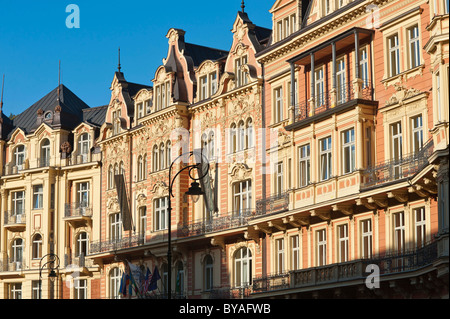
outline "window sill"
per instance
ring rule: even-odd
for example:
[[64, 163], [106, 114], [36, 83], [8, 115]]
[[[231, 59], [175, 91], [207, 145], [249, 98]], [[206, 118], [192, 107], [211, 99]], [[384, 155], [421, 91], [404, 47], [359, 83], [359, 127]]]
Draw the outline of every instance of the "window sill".
[[425, 64], [422, 64], [418, 66], [404, 71], [394, 76], [388, 77], [384, 76], [381, 82], [385, 87], [386, 88], [390, 87], [388, 86], [393, 86], [398, 83], [402, 83], [407, 80], [414, 77], [423, 75], [423, 71], [425, 68]]

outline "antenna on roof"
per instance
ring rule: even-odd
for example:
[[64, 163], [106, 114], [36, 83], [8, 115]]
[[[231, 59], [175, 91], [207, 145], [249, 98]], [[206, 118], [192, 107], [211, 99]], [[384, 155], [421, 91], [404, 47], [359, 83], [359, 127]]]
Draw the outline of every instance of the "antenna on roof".
[[241, 6], [243, 14], [244, 12], [245, 14], [245, 2], [246, 1], [242, 0]]
[[120, 59], [121, 57], [120, 58], [121, 51], [120, 53], [120, 48], [119, 46], [118, 53], [118, 71], [121, 72], [121, 63]]
[[58, 83], [57, 96], [57, 100], [59, 104], [60, 101], [60, 93], [61, 77], [61, 60], [59, 60], [59, 64], [58, 77]]
[[3, 100], [4, 86], [4, 82], [5, 76], [3, 73], [2, 88], [0, 102], [0, 117], [1, 119], [1, 115], [3, 107]]

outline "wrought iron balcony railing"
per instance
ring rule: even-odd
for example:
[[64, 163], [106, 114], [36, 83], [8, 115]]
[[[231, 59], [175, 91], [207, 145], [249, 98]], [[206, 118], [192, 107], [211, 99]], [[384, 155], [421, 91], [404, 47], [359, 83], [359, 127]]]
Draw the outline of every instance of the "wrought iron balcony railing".
[[66, 203], [65, 206], [65, 218], [84, 217], [92, 217], [93, 213], [92, 206], [85, 202], [79, 202], [77, 203]]
[[368, 81], [363, 81], [360, 86], [360, 93], [359, 97], [355, 94], [353, 83], [345, 83], [337, 87], [334, 94], [328, 91], [317, 93], [314, 97], [314, 110], [311, 110], [311, 102], [307, 100], [301, 101], [294, 106], [294, 122], [302, 121], [315, 115], [331, 109], [333, 105], [338, 106], [353, 100], [361, 99], [362, 100], [373, 101], [373, 85]]
[[248, 223], [248, 219], [254, 216], [254, 209], [245, 209], [243, 210], [230, 212], [226, 216], [214, 217], [208, 220], [204, 219], [185, 224], [178, 224], [178, 237], [188, 237], [200, 235], [225, 230], [231, 229], [247, 225]]
[[91, 242], [89, 248], [89, 255], [99, 253], [118, 251], [124, 249], [136, 247], [143, 245], [145, 243], [144, 236], [145, 235], [139, 234], [136, 235], [118, 238], [94, 241]]
[[289, 192], [284, 192], [279, 194], [271, 196], [265, 199], [258, 200], [256, 203], [256, 212], [254, 216], [255, 217], [283, 212], [288, 210], [289, 206]]
[[389, 160], [373, 167], [370, 167], [363, 172], [363, 182], [361, 186], [362, 189], [370, 188], [391, 182], [411, 177], [422, 170], [422, 169], [428, 165], [428, 159], [431, 155], [433, 153], [434, 147], [433, 139], [430, 139], [418, 152], [405, 156], [399, 159]]
[[13, 258], [5, 254], [2, 255], [4, 256], [0, 256], [0, 272], [9, 272], [20, 271], [24, 270], [26, 265], [24, 260], [22, 257], [18, 258], [19, 257]]
[[259, 293], [292, 288], [310, 287], [325, 284], [332, 284], [338, 282], [342, 282], [366, 278], [365, 270], [368, 265], [377, 265], [380, 270], [380, 275], [390, 275], [404, 272], [417, 270], [432, 264], [438, 258], [437, 246], [438, 242], [433, 242], [421, 248], [399, 253], [383, 254], [370, 259], [363, 259], [342, 263], [322, 266], [298, 270], [265, 276], [255, 277], [253, 280], [253, 293]]

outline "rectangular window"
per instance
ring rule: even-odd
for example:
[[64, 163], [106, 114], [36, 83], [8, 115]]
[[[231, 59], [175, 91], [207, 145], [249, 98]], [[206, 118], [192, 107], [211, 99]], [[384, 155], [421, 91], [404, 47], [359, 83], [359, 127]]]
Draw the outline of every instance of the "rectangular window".
[[19, 191], [17, 192], [13, 192], [12, 195], [12, 211], [13, 215], [23, 215], [25, 211], [24, 212], [25, 206], [25, 192], [23, 191]]
[[276, 239], [277, 259], [277, 269], [278, 273], [282, 273], [285, 271], [285, 267], [284, 260], [285, 256], [284, 243], [284, 239], [278, 239], [277, 241]]
[[252, 189], [251, 180], [247, 180], [233, 185], [233, 213], [234, 217], [242, 216], [243, 213], [251, 208], [252, 194]]
[[206, 99], [208, 96], [208, 80], [207, 76], [204, 76], [200, 78], [200, 100]]
[[79, 207], [89, 207], [90, 201], [90, 195], [89, 197], [90, 189], [90, 183], [88, 182], [77, 183], [77, 196], [76, 200], [78, 205], [79, 203]]
[[10, 291], [9, 290], [10, 295], [10, 299], [22, 299], [22, 283], [12, 283], [8, 285], [10, 286], [9, 287]]
[[368, 219], [366, 220], [361, 221], [361, 258], [363, 259], [367, 259], [372, 258], [372, 220]]
[[405, 224], [404, 213], [401, 212], [393, 214], [394, 228], [394, 245], [395, 253], [399, 254], [403, 254], [405, 251]]
[[276, 172], [275, 181], [275, 193], [278, 195], [282, 194], [283, 190], [283, 162], [280, 162], [275, 165], [275, 174]]
[[402, 131], [401, 124], [402, 123], [398, 122], [392, 125], [391, 126], [391, 151], [393, 163], [393, 169], [394, 177], [396, 178], [400, 178], [402, 174], [401, 162], [402, 156]]
[[41, 299], [40, 288], [39, 281], [37, 280], [33, 280], [32, 283], [32, 299]]
[[217, 74], [218, 73], [215, 72], [211, 73], [209, 77], [210, 77], [210, 96], [215, 94], [217, 92], [218, 86]]
[[304, 187], [310, 184], [310, 146], [309, 144], [299, 148], [299, 187]]
[[137, 104], [138, 114], [138, 118], [142, 118], [145, 114], [144, 109], [144, 105], [143, 103], [139, 103]]
[[289, 18], [285, 18], [284, 21], [284, 31], [285, 37], [288, 37], [289, 36], [291, 31], [290, 24], [290, 20]]
[[87, 280], [85, 279], [74, 279], [74, 299], [87, 299]]
[[297, 235], [291, 237], [291, 270], [296, 270], [300, 269], [300, 253], [299, 236]]
[[33, 209], [42, 209], [43, 207], [43, 185], [37, 185], [33, 186]]
[[361, 77], [362, 81], [363, 79], [362, 87], [363, 89], [368, 87], [369, 85], [369, 76], [368, 57], [368, 50], [365, 48], [364, 48], [360, 50], [360, 61]]
[[324, 139], [320, 140], [320, 180], [322, 181], [327, 180], [331, 177], [332, 161], [332, 150], [331, 137], [329, 137]]
[[342, 153], [343, 159], [342, 157], [343, 167], [343, 174], [352, 173], [355, 169], [355, 134], [354, 129], [349, 129], [351, 130], [344, 131], [342, 134]]
[[113, 240], [120, 240], [122, 237], [122, 224], [121, 215], [120, 213], [110, 214], [110, 239]]
[[422, 149], [423, 143], [423, 124], [422, 115], [412, 118], [412, 151], [413, 153], [417, 153]]
[[417, 25], [409, 29], [408, 28], [409, 49], [409, 58], [410, 68], [414, 68], [420, 65], [420, 52], [419, 33], [419, 29]]
[[155, 200], [154, 205], [155, 223], [154, 227], [156, 231], [165, 230], [168, 228], [168, 203], [169, 197], [163, 197], [165, 198], [160, 198]]
[[337, 64], [336, 75], [337, 95], [337, 103], [340, 104], [344, 103], [347, 101], [346, 96], [347, 96], [347, 92], [345, 76], [346, 69], [345, 67], [345, 63], [344, 59], [341, 59], [336, 62]]
[[315, 71], [315, 106], [318, 107], [325, 105], [325, 95], [324, 76], [324, 72], [323, 68], [321, 68]]
[[283, 39], [283, 22], [281, 21], [280, 20], [277, 24], [277, 36], [279, 41]]
[[425, 246], [426, 242], [426, 222], [425, 209], [426, 208], [422, 207], [420, 208], [414, 209], [415, 223], [415, 234], [416, 248], [421, 248]]
[[396, 75], [400, 73], [400, 53], [399, 38], [397, 34], [394, 35], [388, 38], [389, 60], [389, 76], [391, 77]]
[[326, 265], [327, 260], [326, 255], [326, 248], [327, 244], [326, 239], [326, 231], [327, 230], [323, 229], [322, 230], [318, 230], [316, 233], [317, 247], [317, 266], [322, 266]]
[[247, 64], [247, 56], [244, 56], [244, 57], [236, 59], [235, 62], [235, 67], [236, 83], [236, 87], [239, 87], [247, 84], [248, 83], [247, 74], [242, 68], [243, 66]]
[[348, 243], [349, 239], [348, 234], [348, 225], [347, 224], [338, 226], [338, 254], [339, 262], [347, 262], [348, 260]]
[[274, 123], [277, 123], [283, 120], [283, 94], [282, 87], [279, 87], [274, 90], [275, 101], [274, 102], [275, 106], [274, 113]]

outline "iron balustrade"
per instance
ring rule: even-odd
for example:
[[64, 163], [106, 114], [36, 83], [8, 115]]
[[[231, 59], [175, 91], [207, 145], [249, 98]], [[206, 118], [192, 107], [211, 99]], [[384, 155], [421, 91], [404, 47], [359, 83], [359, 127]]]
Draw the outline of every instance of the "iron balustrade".
[[24, 210], [14, 210], [10, 211], [6, 211], [4, 214], [4, 224], [5, 226], [12, 225], [21, 225], [26, 224], [26, 215]]
[[65, 218], [82, 217], [92, 217], [93, 213], [92, 206], [85, 202], [78, 202], [76, 203], [66, 203], [65, 206]]
[[383, 184], [411, 177], [422, 170], [422, 169], [428, 165], [428, 159], [431, 155], [433, 153], [434, 147], [433, 139], [430, 139], [418, 152], [401, 157], [403, 158], [389, 160], [372, 167], [370, 167], [363, 172], [363, 181], [361, 187], [363, 189], [374, 187]]
[[[314, 112], [312, 112], [310, 101], [306, 100], [299, 102], [294, 105], [294, 122], [298, 122], [306, 119], [323, 112], [331, 109], [333, 105], [333, 94], [325, 90], [324, 92], [316, 94], [314, 97]], [[336, 106], [358, 99], [362, 100], [373, 101], [374, 99], [373, 94], [374, 90], [371, 82], [364, 80], [360, 87], [360, 97], [356, 97], [352, 83], [345, 83], [336, 88]]]
[[256, 212], [254, 216], [255, 217], [283, 212], [289, 210], [289, 194], [287, 191], [282, 193], [278, 194], [256, 201]]
[[214, 217], [207, 219], [198, 220], [191, 223], [181, 224], [178, 225], [178, 230], [177, 232], [179, 237], [187, 237], [196, 236], [219, 231], [226, 230], [248, 225], [248, 221], [250, 217], [254, 216], [254, 209], [245, 209], [243, 210], [230, 212], [226, 216]]
[[118, 238], [94, 241], [91, 242], [89, 248], [89, 255], [98, 253], [118, 251], [120, 250], [137, 247], [143, 245], [145, 242], [143, 234], [136, 235]]
[[253, 293], [260, 293], [293, 288], [310, 287], [323, 284], [328, 284], [348, 281], [366, 278], [366, 269], [368, 265], [376, 265], [379, 267], [381, 276], [417, 270], [430, 265], [438, 258], [437, 241], [431, 241], [430, 243], [420, 248], [413, 249], [399, 253], [389, 253], [375, 256], [369, 259], [361, 259], [343, 263], [333, 264], [297, 270], [264, 276], [253, 277]]

